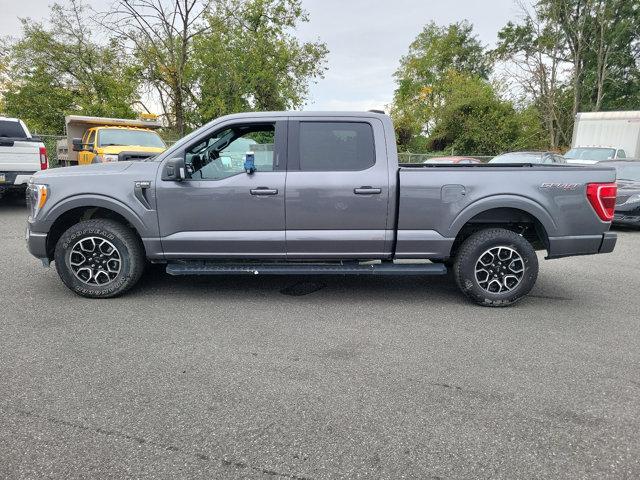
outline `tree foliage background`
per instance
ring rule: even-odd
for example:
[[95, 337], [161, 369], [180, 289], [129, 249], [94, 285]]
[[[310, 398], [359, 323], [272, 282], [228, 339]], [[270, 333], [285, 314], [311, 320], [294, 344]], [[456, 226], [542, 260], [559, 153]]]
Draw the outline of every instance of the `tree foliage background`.
[[392, 110], [400, 149], [408, 151], [438, 151], [482, 155], [492, 155], [508, 150], [549, 148], [558, 150], [570, 145], [574, 117], [578, 111], [627, 110], [640, 109], [640, 3], [627, 0], [539, 0], [531, 6], [519, 2], [523, 20], [509, 23], [498, 32], [498, 42], [494, 50], [481, 45], [473, 33], [472, 24], [461, 22], [442, 27], [429, 23], [411, 45], [395, 75], [397, 83]]
[[180, 136], [220, 115], [242, 111], [294, 109], [302, 106], [308, 96], [310, 83], [319, 80], [325, 72], [326, 45], [321, 42], [302, 42], [291, 33], [299, 23], [309, 19], [299, 0], [116, 0], [108, 12], [96, 12], [80, 0], [70, 0], [65, 4], [52, 4], [48, 23], [44, 24], [23, 19], [21, 38], [4, 40], [0, 52], [0, 88], [2, 113], [21, 118], [36, 132], [58, 134], [63, 132], [65, 114], [76, 114], [133, 118], [141, 111], [149, 111], [159, 104], [169, 135]]
[[[169, 136], [178, 137], [220, 115], [241, 111], [297, 109], [305, 104], [311, 84], [323, 78], [328, 50], [323, 41], [303, 42], [295, 36], [297, 26], [309, 20], [300, 0], [115, 0], [107, 12], [96, 12], [82, 0], [66, 0], [64, 4], [52, 4], [48, 22], [40, 23], [23, 18], [20, 38], [2, 40], [0, 47], [0, 113], [24, 119], [34, 132], [62, 134], [66, 113], [134, 118], [140, 112], [160, 109]], [[490, 48], [479, 41], [467, 20], [443, 26], [428, 22], [400, 60], [395, 76], [396, 88], [390, 110], [395, 122], [399, 147], [402, 151], [493, 155], [510, 149], [562, 149], [569, 145], [576, 111], [640, 109], [640, 3], [627, 0], [538, 0], [531, 4], [515, 0], [521, 11], [517, 21], [510, 22], [497, 32], [497, 43]]]

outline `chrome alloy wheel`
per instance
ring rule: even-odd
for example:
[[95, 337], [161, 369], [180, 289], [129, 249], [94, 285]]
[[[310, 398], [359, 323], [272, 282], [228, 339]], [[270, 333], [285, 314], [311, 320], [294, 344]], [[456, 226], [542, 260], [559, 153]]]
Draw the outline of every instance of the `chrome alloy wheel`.
[[84, 283], [90, 285], [103, 286], [108, 284], [114, 280], [120, 272], [122, 262], [120, 253], [114, 245], [106, 239], [99, 237], [86, 237], [76, 243], [71, 250], [69, 261], [72, 270], [75, 276]]
[[509, 247], [494, 247], [485, 251], [479, 258], [475, 266], [475, 278], [481, 288], [490, 293], [503, 293], [511, 291], [518, 286], [524, 276], [525, 268], [523, 259], [517, 251]]

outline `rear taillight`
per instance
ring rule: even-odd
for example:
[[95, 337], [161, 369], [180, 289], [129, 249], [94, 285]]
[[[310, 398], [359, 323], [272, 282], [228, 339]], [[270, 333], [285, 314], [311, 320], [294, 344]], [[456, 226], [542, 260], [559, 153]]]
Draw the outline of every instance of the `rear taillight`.
[[42, 170], [46, 170], [48, 167], [48, 161], [46, 147], [45, 148], [44, 146], [39, 148], [40, 164], [41, 171]]
[[612, 221], [614, 216], [616, 196], [617, 194], [617, 183], [591, 183], [587, 185], [586, 193], [589, 201], [599, 218], [603, 221], [608, 222]]

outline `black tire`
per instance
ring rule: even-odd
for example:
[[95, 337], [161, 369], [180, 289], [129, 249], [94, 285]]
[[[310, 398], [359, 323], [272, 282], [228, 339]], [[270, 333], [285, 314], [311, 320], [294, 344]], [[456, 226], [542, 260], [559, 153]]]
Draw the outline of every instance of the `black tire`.
[[[78, 295], [91, 298], [109, 298], [121, 295], [137, 283], [143, 273], [146, 262], [143, 245], [136, 233], [126, 226], [116, 221], [107, 219], [97, 219], [79, 222], [65, 231], [56, 244], [54, 259], [57, 271], [64, 284]], [[78, 276], [74, 271], [71, 264], [72, 253], [78, 244], [83, 239], [94, 246], [104, 240], [105, 249], [109, 252], [110, 246], [115, 247], [116, 253], [111, 255], [118, 258], [111, 266], [117, 265], [117, 273], [110, 272], [114, 277], [110, 280], [101, 284], [88, 283], [82, 279], [88, 275], [81, 272]], [[100, 271], [100, 279], [104, 282], [106, 272]], [[95, 263], [105, 262], [98, 257]], [[95, 271], [107, 268], [100, 265]], [[97, 273], [94, 278], [99, 278]]]
[[[458, 286], [464, 294], [479, 305], [491, 307], [504, 307], [514, 303], [529, 293], [536, 281], [539, 269], [537, 256], [531, 244], [521, 236], [509, 230], [498, 228], [490, 228], [475, 233], [465, 240], [459, 249], [454, 262], [454, 276]], [[496, 259], [496, 252], [504, 257], [511, 255], [510, 259]], [[520, 270], [520, 263], [523, 269], [521, 275], [510, 270]], [[479, 272], [476, 276], [476, 265], [479, 265]], [[483, 264], [489, 261], [489, 265]]]

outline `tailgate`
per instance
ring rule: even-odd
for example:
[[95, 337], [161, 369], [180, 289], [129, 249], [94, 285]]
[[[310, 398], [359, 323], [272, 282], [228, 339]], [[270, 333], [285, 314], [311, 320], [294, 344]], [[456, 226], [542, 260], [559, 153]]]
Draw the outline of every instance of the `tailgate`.
[[6, 138], [0, 139], [0, 172], [34, 172], [40, 170], [40, 148], [43, 144], [36, 142], [17, 140]]

